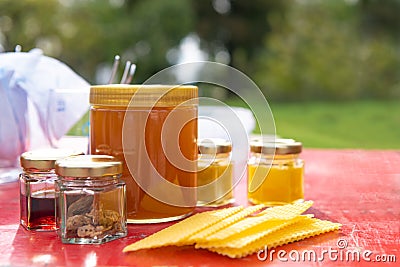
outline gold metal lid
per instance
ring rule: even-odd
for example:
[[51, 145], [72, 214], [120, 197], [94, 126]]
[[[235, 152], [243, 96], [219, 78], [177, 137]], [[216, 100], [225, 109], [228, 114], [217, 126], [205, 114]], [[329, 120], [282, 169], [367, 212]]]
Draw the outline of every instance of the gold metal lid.
[[224, 139], [216, 138], [204, 138], [198, 140], [198, 153], [201, 154], [212, 154], [227, 153], [231, 152], [232, 148], [232, 145], [230, 141]]
[[273, 140], [269, 141], [267, 141], [257, 140], [250, 143], [250, 146], [251, 152], [258, 153], [276, 155], [280, 155], [297, 154], [301, 153], [302, 149], [302, 143], [296, 141], [292, 139], [286, 139], [278, 138], [280, 139], [275, 139], [275, 143]]
[[109, 84], [105, 85], [101, 85], [91, 86], [90, 93], [90, 104], [95, 105], [134, 107], [148, 107], [150, 106], [163, 107], [175, 106], [179, 105], [188, 106], [198, 105], [198, 87], [189, 85], [142, 85], [120, 84]]
[[33, 170], [44, 171], [54, 169], [56, 160], [70, 156], [79, 155], [83, 155], [84, 153], [80, 151], [69, 149], [37, 149], [39, 150], [34, 150], [23, 153], [20, 157], [20, 163], [22, 168], [26, 170]]
[[117, 175], [122, 173], [122, 162], [118, 160], [112, 156], [104, 155], [80, 155], [61, 159], [56, 161], [55, 166], [55, 172], [60, 176], [76, 177], [80, 178], [93, 177], [101, 177], [108, 176]]

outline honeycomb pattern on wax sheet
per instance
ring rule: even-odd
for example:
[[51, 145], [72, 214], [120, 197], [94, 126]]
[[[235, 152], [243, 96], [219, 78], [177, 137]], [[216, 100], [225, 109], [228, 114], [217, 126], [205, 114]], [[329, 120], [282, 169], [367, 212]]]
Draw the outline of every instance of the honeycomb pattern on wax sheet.
[[307, 202], [274, 207], [268, 208], [254, 216], [249, 217], [245, 218], [240, 221], [221, 230], [211, 235], [204, 237], [204, 240], [207, 242], [219, 241], [227, 238], [230, 236], [244, 232], [245, 234], [249, 229], [259, 230], [256, 227], [265, 222], [272, 219], [284, 219], [289, 220], [307, 210], [312, 204], [311, 200]]
[[271, 207], [266, 209], [258, 214], [258, 216], [267, 216], [271, 218], [291, 218], [295, 215], [299, 215], [306, 211], [307, 210], [313, 205], [313, 201], [303, 201], [305, 202], [301, 202], [297, 203]]
[[233, 258], [241, 258], [252, 254], [257, 252], [266, 247], [270, 249], [286, 244], [297, 241], [331, 231], [338, 230], [341, 226], [341, 224], [328, 221], [321, 220], [314, 218], [305, 217], [289, 227], [284, 228], [278, 231], [272, 233], [268, 235], [261, 239], [259, 239], [254, 242], [242, 247], [233, 248], [231, 247], [227, 247], [209, 248], [210, 251], [226, 256]]
[[208, 236], [212, 235], [220, 230], [225, 228], [241, 220], [247, 216], [264, 208], [265, 206], [261, 204], [262, 205], [251, 206], [246, 208], [231, 216], [224, 219], [213, 225], [209, 227], [204, 229], [196, 234], [188, 238], [188, 243], [192, 244], [203, 240]]
[[205, 249], [226, 256], [233, 258], [238, 258], [247, 256], [267, 247], [271, 248], [330, 231], [336, 230], [340, 228], [341, 224], [312, 218], [312, 214], [300, 215], [314, 203], [310, 201], [305, 201], [307, 202], [291, 204], [269, 208], [257, 213], [261, 208], [256, 206], [251, 206], [247, 208], [237, 207], [199, 213], [143, 239], [124, 248], [124, 252], [153, 248], [171, 245], [194, 245], [199, 249]]
[[139, 250], [140, 249], [154, 248], [172, 245], [176, 245], [180, 243], [192, 235], [218, 222], [223, 219], [232, 215], [244, 209], [243, 207], [239, 206], [240, 207], [225, 208], [225, 209], [209, 211], [198, 213], [183, 220], [169, 227], [163, 229], [153, 234], [130, 245], [126, 246], [123, 250], [123, 252]]
[[[210, 249], [208, 248], [229, 247], [235, 248], [239, 247], [243, 247], [265, 236], [295, 223], [304, 217], [303, 215], [299, 215], [288, 220], [270, 219], [252, 227], [242, 231], [234, 231], [231, 235], [223, 237], [215, 236], [212, 238], [207, 238], [200, 241], [196, 244], [195, 248], [203, 248]], [[241, 227], [236, 227], [239, 229]]]

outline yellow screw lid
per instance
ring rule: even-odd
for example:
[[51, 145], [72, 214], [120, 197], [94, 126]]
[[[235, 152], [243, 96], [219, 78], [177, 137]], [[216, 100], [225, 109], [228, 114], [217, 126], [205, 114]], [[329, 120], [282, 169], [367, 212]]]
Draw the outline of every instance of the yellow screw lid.
[[104, 155], [80, 155], [61, 159], [56, 161], [55, 166], [55, 171], [57, 175], [62, 176], [81, 178], [100, 177], [108, 176], [117, 175], [122, 173], [122, 162], [118, 160], [112, 156]]
[[77, 155], [81, 155], [85, 153], [76, 150], [68, 149], [37, 149], [39, 150], [34, 150], [23, 153], [20, 157], [20, 163], [22, 168], [26, 170], [48, 171], [49, 170], [54, 169], [56, 160], [70, 156]]
[[150, 107], [154, 106], [161, 107], [165, 107], [181, 105], [186, 106], [198, 105], [198, 87], [189, 85], [141, 85], [119, 84], [109, 84], [107, 85], [101, 85], [91, 86], [90, 93], [90, 104], [95, 105], [134, 107]]
[[258, 153], [276, 155], [280, 155], [297, 154], [301, 153], [302, 149], [302, 143], [296, 141], [292, 139], [284, 139], [278, 138], [280, 139], [275, 139], [274, 143], [273, 140], [269, 141], [257, 140], [250, 143], [250, 148], [251, 152]]
[[201, 154], [212, 154], [227, 153], [231, 152], [232, 148], [232, 145], [230, 141], [224, 139], [216, 138], [204, 138], [198, 140], [198, 153]]

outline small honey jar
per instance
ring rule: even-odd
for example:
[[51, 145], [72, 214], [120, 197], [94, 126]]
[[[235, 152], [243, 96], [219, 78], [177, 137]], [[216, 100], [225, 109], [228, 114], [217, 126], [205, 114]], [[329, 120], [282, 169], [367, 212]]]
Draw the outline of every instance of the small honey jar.
[[278, 139], [274, 140], [257, 140], [250, 143], [251, 152], [251, 156], [248, 162], [248, 200], [254, 204], [265, 204], [269, 206], [282, 205], [299, 201], [303, 201], [304, 197], [303, 183], [304, 175], [304, 161], [298, 157], [302, 150], [302, 143], [296, 141], [292, 139]]
[[83, 154], [83, 153], [72, 150], [64, 149], [43, 149], [25, 152], [20, 157], [20, 163], [23, 170], [19, 177], [20, 185], [20, 223], [26, 230], [49, 231], [56, 230], [55, 213], [55, 203], [54, 182], [56, 181], [57, 177], [54, 170], [55, 163], [57, 159], [64, 158], [69, 156]]
[[197, 206], [218, 207], [234, 202], [233, 189], [233, 165], [231, 157], [232, 145], [230, 141], [222, 139], [212, 138], [208, 138], [204, 139], [200, 139], [198, 142], [199, 157], [198, 161], [197, 184]]
[[55, 162], [55, 171], [58, 176], [55, 186], [56, 198], [56, 221], [59, 235], [63, 243], [80, 244], [100, 244], [120, 238], [127, 235], [126, 216], [126, 188], [125, 183], [120, 179], [122, 172], [122, 163], [112, 156], [104, 155], [83, 155], [66, 158]]

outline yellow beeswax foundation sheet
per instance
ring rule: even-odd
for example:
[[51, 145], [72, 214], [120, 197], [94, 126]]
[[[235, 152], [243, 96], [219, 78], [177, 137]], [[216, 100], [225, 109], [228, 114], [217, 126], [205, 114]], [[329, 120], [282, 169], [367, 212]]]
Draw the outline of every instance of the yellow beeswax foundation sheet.
[[[208, 248], [210, 251], [233, 258], [241, 258], [257, 252], [267, 247], [269, 249], [286, 244], [321, 234], [327, 232], [336, 230], [340, 228], [342, 224], [311, 218], [304, 217], [300, 220], [290, 226], [274, 232], [245, 246], [236, 248], [228, 247]], [[229, 240], [226, 241], [228, 244]]]
[[207, 237], [241, 220], [247, 216], [264, 208], [265, 206], [261, 204], [261, 205], [252, 206], [248, 207], [229, 217], [228, 217], [209, 227], [204, 229], [196, 234], [188, 238], [188, 244], [193, 244], [202, 241]]
[[236, 234], [241, 233], [247, 234], [247, 231], [271, 219], [290, 220], [299, 215], [308, 209], [313, 203], [311, 200], [306, 202], [298, 203], [281, 206], [272, 207], [265, 210], [259, 213], [255, 216], [245, 218], [211, 235], [204, 237], [203, 240], [197, 240], [197, 242], [206, 242], [208, 243], [213, 242], [220, 241]]
[[159, 231], [124, 248], [122, 252], [135, 251], [141, 249], [155, 248], [160, 247], [179, 244], [184, 240], [191, 236], [208, 227], [244, 209], [240, 205], [239, 207], [225, 208], [225, 209], [210, 211], [198, 213], [170, 226]]
[[303, 218], [309, 216], [299, 215], [289, 219], [269, 219], [256, 224], [252, 224], [251, 228], [247, 227], [244, 231], [239, 229], [244, 227], [243, 226], [242, 221], [233, 227], [227, 228], [223, 231], [229, 231], [234, 232], [227, 236], [222, 234], [223, 237], [216, 235], [209, 239], [206, 238], [198, 242], [195, 247], [198, 248], [210, 248], [227, 247], [238, 248], [243, 247], [265, 236], [281, 229], [289, 226], [297, 222]]
[[270, 208], [268, 208], [258, 214], [258, 216], [268, 216], [271, 218], [278, 218], [282, 219], [289, 218], [293, 217], [295, 215], [299, 215], [306, 211], [307, 210], [313, 205], [313, 201], [305, 201], [303, 202], [298, 202], [296, 203], [279, 206], [275, 206]]
[[310, 218], [314, 215], [300, 215], [312, 205], [313, 201], [305, 201], [305, 202], [273, 207], [257, 213], [255, 212], [263, 208], [262, 205], [252, 206], [246, 208], [240, 207], [227, 208], [222, 210], [210, 211], [196, 214], [186, 219], [124, 248], [123, 252], [173, 245], [183, 245], [196, 244], [196, 248], [204, 248], [217, 253], [233, 258], [237, 258], [244, 257], [267, 247], [271, 248], [303, 239], [326, 232], [336, 230], [340, 228], [341, 224]]

